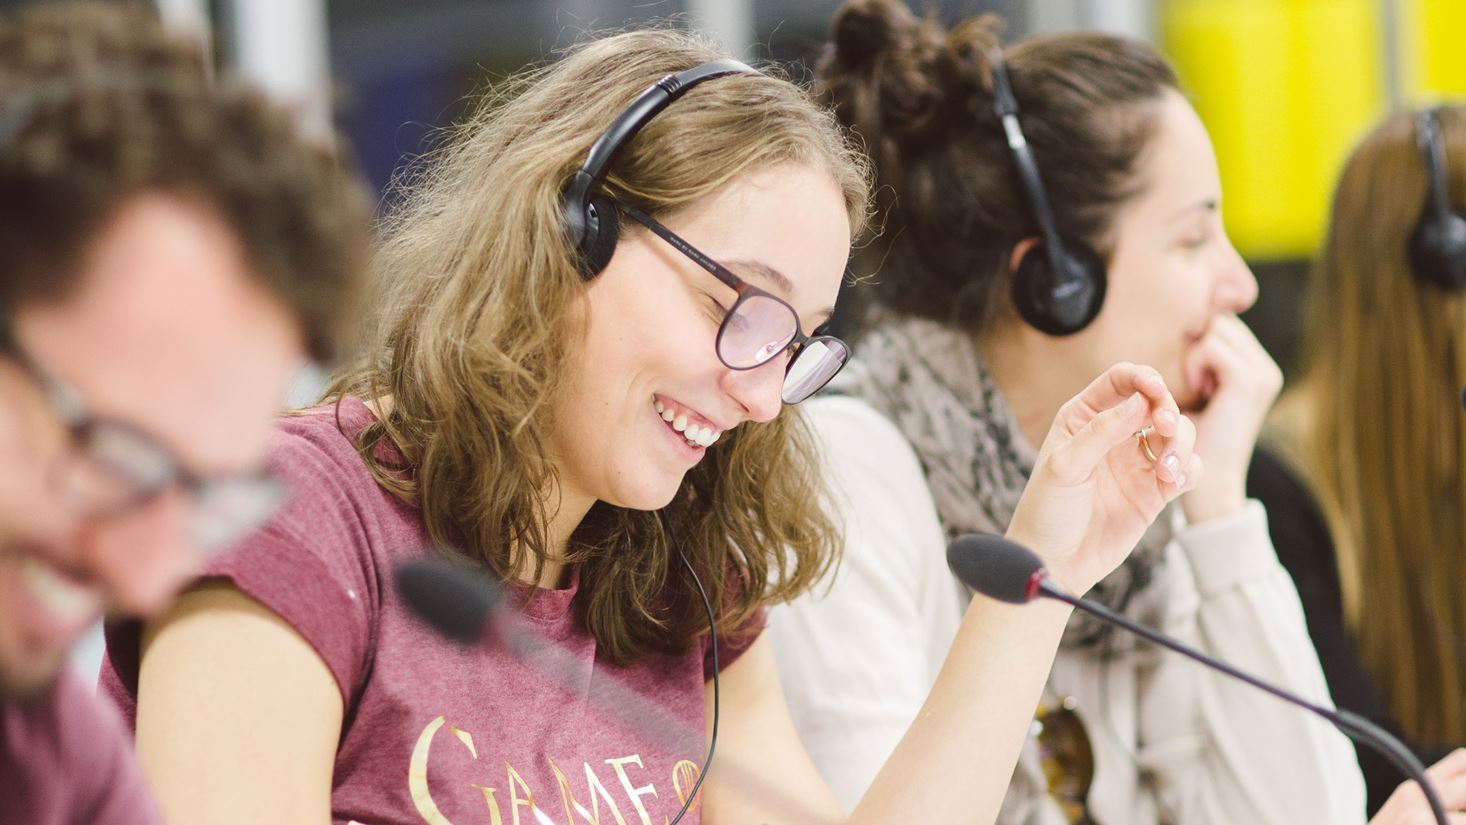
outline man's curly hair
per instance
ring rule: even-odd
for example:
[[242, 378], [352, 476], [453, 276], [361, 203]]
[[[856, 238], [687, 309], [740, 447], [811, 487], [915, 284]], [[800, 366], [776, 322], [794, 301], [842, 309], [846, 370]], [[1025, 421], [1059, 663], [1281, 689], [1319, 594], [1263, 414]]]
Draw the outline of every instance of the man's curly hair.
[[63, 298], [78, 278], [78, 264], [88, 242], [135, 195], [160, 192], [182, 197], [212, 212], [237, 237], [255, 274], [299, 319], [312, 358], [325, 362], [335, 361], [354, 321], [369, 232], [370, 204], [357, 176], [343, 167], [341, 147], [306, 140], [289, 114], [250, 89], [210, 83], [199, 48], [170, 35], [153, 15], [139, 8], [70, 3], [35, 7], [0, 23], [0, 268], [0, 305]]

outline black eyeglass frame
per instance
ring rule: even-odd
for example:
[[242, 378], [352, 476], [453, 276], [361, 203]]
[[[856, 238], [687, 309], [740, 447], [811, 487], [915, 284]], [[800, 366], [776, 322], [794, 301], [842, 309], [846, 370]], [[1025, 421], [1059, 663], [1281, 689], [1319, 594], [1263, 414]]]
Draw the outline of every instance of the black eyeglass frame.
[[[197, 501], [210, 501], [218, 490], [235, 485], [258, 489], [262, 501], [274, 501], [249, 523], [231, 524], [231, 536], [217, 543], [222, 547], [254, 530], [284, 498], [284, 484], [266, 469], [253, 472], [202, 475], [189, 470], [171, 449], [151, 434], [130, 422], [90, 414], [79, 392], [34, 360], [20, 344], [6, 319], [0, 315], [0, 356], [10, 358], [40, 390], [52, 412], [66, 429], [72, 449], [84, 455], [87, 443], [94, 443], [98, 432], [108, 430], [124, 435], [132, 444], [142, 446], [164, 471], [155, 478], [147, 478], [130, 468], [108, 465], [105, 469], [130, 489], [116, 501], [103, 504], [88, 501], [85, 513], [91, 517], [110, 517], [143, 506], [170, 488], [176, 487]], [[205, 550], [221, 549], [212, 542]]]
[[[816, 328], [813, 335], [804, 335], [797, 311], [785, 300], [744, 280], [640, 209], [618, 204], [620, 211], [648, 229], [738, 294], [737, 298], [725, 313], [715, 340], [715, 352], [721, 363], [733, 370], [744, 371], [762, 367], [787, 351], [793, 352], [785, 368], [786, 376], [810, 343], [831, 342], [846, 354], [838, 365], [823, 382], [795, 401], [785, 401], [786, 404], [797, 404], [817, 393], [844, 368], [853, 353], [849, 344], [835, 336], [821, 333], [825, 325]], [[721, 343], [730, 320], [735, 316], [740, 305], [754, 297], [772, 300], [786, 308], [794, 320], [793, 332], [784, 346], [751, 365], [741, 366], [729, 363], [722, 351]]]

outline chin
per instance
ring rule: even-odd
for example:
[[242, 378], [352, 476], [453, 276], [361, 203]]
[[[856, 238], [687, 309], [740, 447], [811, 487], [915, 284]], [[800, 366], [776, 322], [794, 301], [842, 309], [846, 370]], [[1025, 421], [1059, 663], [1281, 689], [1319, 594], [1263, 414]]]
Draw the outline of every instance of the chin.
[[618, 489], [614, 497], [606, 499], [607, 503], [626, 509], [641, 511], [653, 511], [661, 509], [673, 501], [682, 485], [685, 474], [644, 479], [639, 483]]

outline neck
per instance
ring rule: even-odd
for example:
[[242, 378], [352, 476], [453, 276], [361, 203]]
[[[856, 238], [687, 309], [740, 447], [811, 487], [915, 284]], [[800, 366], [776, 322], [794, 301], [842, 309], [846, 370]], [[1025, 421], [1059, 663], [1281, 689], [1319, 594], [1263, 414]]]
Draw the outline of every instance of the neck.
[[547, 512], [551, 513], [547, 526], [546, 535], [548, 543], [545, 563], [535, 584], [542, 589], [556, 589], [564, 586], [566, 577], [566, 559], [570, 538], [595, 502], [595, 497], [577, 494], [558, 487], [548, 497]]
[[986, 367], [1015, 417], [1022, 435], [1035, 450], [1042, 444], [1061, 406], [1085, 387], [1085, 382], [1077, 382], [1063, 366], [1064, 359], [1056, 358], [1052, 348], [1035, 346], [1027, 329], [1014, 321], [994, 331], [976, 344]]

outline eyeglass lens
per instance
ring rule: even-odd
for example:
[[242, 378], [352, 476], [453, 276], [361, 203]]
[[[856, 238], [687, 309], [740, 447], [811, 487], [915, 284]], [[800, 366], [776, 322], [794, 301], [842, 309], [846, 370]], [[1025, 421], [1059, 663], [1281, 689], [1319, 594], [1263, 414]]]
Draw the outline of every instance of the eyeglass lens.
[[[756, 293], [740, 298], [720, 328], [717, 345], [719, 358], [734, 369], [750, 369], [768, 362], [785, 350], [796, 337], [798, 317], [787, 304], [771, 296]], [[824, 386], [841, 368], [849, 356], [849, 348], [840, 340], [826, 336], [819, 336], [804, 343], [788, 365], [781, 395], [785, 404], [799, 403]]]

